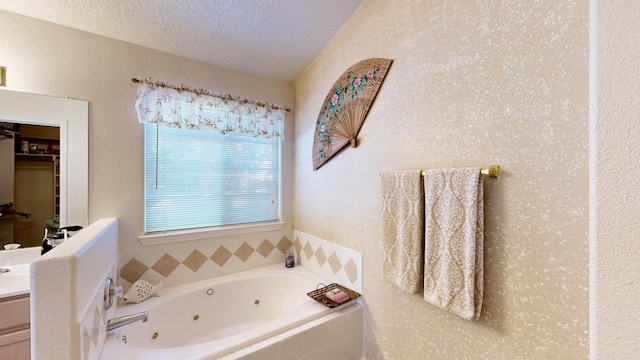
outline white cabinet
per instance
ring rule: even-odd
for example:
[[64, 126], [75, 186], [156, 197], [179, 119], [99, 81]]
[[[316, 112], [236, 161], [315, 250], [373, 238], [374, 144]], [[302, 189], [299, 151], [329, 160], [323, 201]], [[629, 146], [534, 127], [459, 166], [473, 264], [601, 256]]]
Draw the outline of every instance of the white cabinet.
[[0, 299], [0, 314], [3, 314], [0, 318], [0, 359], [25, 360], [30, 360], [30, 331], [29, 294]]

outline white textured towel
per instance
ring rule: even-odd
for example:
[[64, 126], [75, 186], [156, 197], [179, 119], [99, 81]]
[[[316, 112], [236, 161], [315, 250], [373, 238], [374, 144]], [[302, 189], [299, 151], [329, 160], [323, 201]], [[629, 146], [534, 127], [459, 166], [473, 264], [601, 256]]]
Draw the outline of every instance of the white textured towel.
[[425, 197], [425, 257], [424, 280], [424, 297], [426, 301], [449, 311], [468, 320], [479, 320], [483, 298], [483, 248], [484, 238], [483, 189], [480, 168], [459, 168], [457, 169], [442, 169], [425, 171], [424, 183]]
[[421, 170], [408, 170], [406, 171], [390, 171], [381, 173], [383, 209], [383, 251], [382, 274], [384, 279], [396, 285], [404, 291], [411, 293], [421, 292], [423, 288], [423, 268], [424, 204], [424, 197], [421, 174]]

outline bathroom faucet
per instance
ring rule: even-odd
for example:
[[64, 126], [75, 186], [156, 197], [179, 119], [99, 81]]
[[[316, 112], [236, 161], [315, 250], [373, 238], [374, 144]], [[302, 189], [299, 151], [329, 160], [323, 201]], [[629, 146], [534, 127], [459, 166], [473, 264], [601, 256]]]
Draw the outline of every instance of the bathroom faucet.
[[116, 318], [111, 319], [107, 321], [107, 332], [129, 324], [138, 321], [146, 322], [148, 318], [148, 311], [138, 313], [124, 316]]

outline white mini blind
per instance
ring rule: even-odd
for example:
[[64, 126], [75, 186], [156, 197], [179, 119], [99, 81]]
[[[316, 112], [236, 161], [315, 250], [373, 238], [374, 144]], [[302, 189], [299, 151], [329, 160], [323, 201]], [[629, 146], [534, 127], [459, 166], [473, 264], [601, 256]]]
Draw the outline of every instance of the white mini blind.
[[145, 169], [145, 233], [149, 234], [168, 231], [273, 221], [279, 221], [280, 193], [280, 152], [281, 140], [276, 138], [269, 139], [238, 134], [220, 134], [216, 132], [187, 130], [145, 123], [145, 143], [144, 147]]

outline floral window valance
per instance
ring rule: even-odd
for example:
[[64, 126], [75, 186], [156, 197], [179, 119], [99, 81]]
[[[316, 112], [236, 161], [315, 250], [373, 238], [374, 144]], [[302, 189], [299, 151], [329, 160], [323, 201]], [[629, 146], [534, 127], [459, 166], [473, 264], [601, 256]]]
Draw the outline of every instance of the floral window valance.
[[275, 138], [284, 138], [284, 115], [285, 109], [268, 103], [257, 102], [216, 93], [184, 87], [176, 87], [160, 82], [152, 82], [148, 79], [135, 79], [131, 81], [139, 83], [136, 102], [136, 109], [140, 123], [152, 123], [161, 124], [169, 127], [196, 130], [214, 130], [222, 134], [233, 133], [239, 133], [254, 137]]

